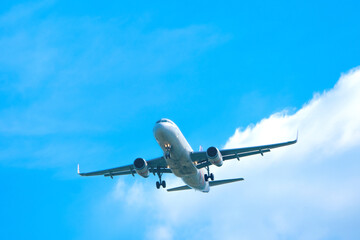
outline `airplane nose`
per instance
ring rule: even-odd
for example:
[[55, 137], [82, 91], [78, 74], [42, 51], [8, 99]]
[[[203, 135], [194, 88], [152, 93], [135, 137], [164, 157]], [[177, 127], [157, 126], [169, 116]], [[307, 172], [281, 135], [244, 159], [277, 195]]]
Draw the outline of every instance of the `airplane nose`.
[[163, 134], [165, 127], [162, 123], [156, 123], [153, 129], [153, 132], [156, 139], [162, 138], [161, 137]]

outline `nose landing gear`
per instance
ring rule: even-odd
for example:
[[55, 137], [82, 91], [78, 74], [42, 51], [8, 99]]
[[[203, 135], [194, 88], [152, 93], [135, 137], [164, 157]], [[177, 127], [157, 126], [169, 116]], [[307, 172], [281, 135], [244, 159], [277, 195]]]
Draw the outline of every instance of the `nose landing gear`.
[[165, 150], [164, 156], [165, 154], [165, 159], [170, 159], [171, 157], [170, 151], [171, 149], [171, 145], [170, 144], [166, 144], [164, 145], [166, 152]]

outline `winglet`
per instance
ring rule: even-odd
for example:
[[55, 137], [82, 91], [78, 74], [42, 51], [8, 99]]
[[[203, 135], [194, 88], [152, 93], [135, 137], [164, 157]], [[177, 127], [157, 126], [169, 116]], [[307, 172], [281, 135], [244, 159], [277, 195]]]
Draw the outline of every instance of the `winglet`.
[[79, 164], [77, 166], [77, 172], [80, 176]]
[[296, 141], [298, 140], [298, 134], [299, 130], [297, 130]]

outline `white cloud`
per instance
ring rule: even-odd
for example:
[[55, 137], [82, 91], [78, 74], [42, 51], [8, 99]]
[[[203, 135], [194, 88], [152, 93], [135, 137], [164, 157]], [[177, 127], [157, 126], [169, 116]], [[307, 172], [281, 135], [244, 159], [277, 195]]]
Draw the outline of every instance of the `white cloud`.
[[274, 150], [263, 157], [258, 156], [245, 158], [240, 161], [229, 161], [220, 168], [212, 168], [217, 179], [242, 176], [246, 178], [244, 182], [226, 185], [212, 189], [208, 195], [192, 191], [171, 193], [159, 192], [153, 196], [158, 203], [153, 210], [157, 216], [156, 228], [161, 226], [159, 231], [171, 232], [176, 239], [205, 236], [210, 239], [276, 239], [283, 238], [302, 239], [345, 238], [350, 239], [359, 238], [360, 232], [354, 226], [354, 222], [360, 222], [360, 177], [359, 173], [360, 169], [360, 69], [357, 68], [342, 76], [333, 89], [314, 96], [312, 100], [294, 114], [289, 114], [285, 111], [274, 114], [258, 123], [243, 130], [237, 129], [225, 145], [226, 148], [238, 147], [271, 143], [293, 139], [299, 129], [299, 142], [295, 145]]
[[[358, 110], [360, 103], [360, 69], [357, 68], [342, 76], [334, 88], [319, 94], [315, 94], [314, 98], [292, 115], [284, 111], [274, 114], [256, 124], [243, 129], [237, 129], [225, 144], [226, 148], [265, 144], [293, 139], [299, 129], [299, 140], [297, 144], [274, 150], [263, 157], [255, 156], [227, 162], [220, 168], [211, 168], [217, 179], [237, 177], [244, 177], [245, 181], [213, 188], [208, 194], [191, 191], [169, 193], [163, 190], [156, 190], [151, 181], [145, 181], [141, 178], [135, 178], [135, 183], [129, 187], [120, 179], [113, 192], [105, 198], [105, 206], [99, 207], [99, 212], [106, 212], [106, 216], [101, 218], [107, 232], [109, 238], [116, 238], [122, 234], [125, 226], [139, 225], [144, 238], [175, 239], [203, 238], [212, 239], [325, 239], [333, 238], [346, 239], [359, 239], [360, 233], [358, 226], [360, 219], [360, 147], [360, 114]], [[165, 176], [169, 187], [181, 185], [181, 181], [174, 177]], [[112, 210], [112, 216], [107, 212], [104, 208]]]

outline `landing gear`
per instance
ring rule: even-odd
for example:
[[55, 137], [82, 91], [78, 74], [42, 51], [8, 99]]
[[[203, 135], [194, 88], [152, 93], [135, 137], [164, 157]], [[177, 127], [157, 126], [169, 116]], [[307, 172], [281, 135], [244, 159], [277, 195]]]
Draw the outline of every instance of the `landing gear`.
[[205, 181], [208, 181], [209, 179], [210, 178], [213, 182], [214, 178], [214, 174], [212, 173], [210, 173], [209, 166], [206, 167], [208, 173], [204, 175]]
[[205, 181], [208, 181], [209, 179], [210, 178], [213, 182], [214, 178], [214, 174], [212, 173], [209, 174], [211, 175], [206, 174], [204, 175]]
[[165, 181], [161, 181], [161, 184], [158, 180], [156, 183], [156, 188], [159, 189], [160, 189], [160, 185], [161, 186], [164, 188], [166, 188], [166, 182]]
[[156, 181], [156, 188], [159, 189], [160, 189], [160, 185], [161, 186], [164, 188], [166, 188], [166, 182], [165, 181], [161, 181], [161, 182]]
[[161, 187], [166, 188], [166, 182], [161, 180], [162, 174], [164, 173], [160, 173], [160, 169], [158, 167], [157, 172], [157, 174], [159, 178], [159, 181], [156, 182], [156, 188], [159, 189], [160, 189], [160, 186], [163, 186]]

